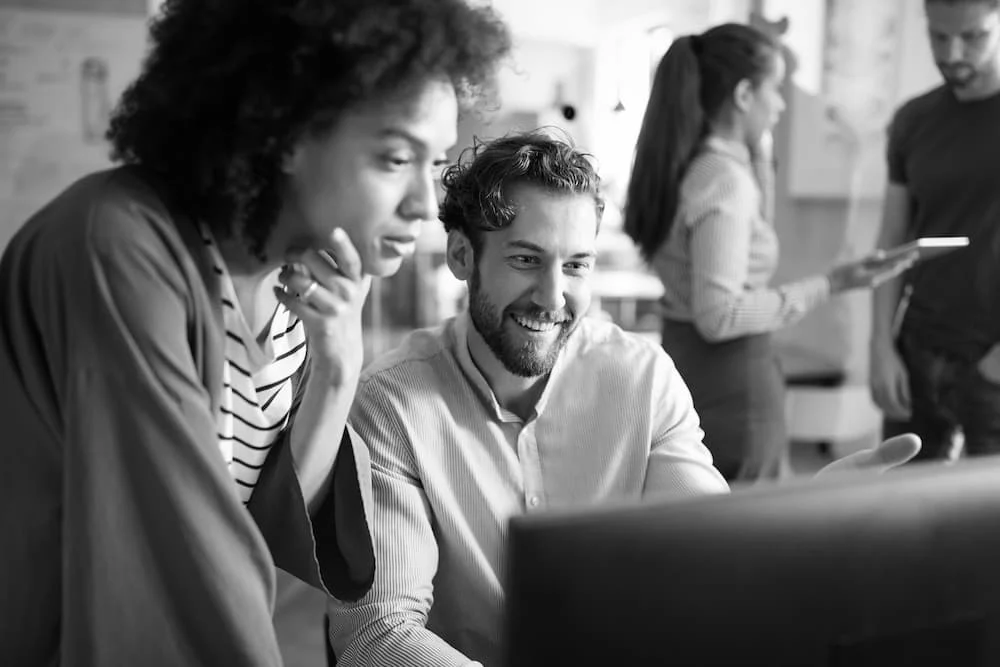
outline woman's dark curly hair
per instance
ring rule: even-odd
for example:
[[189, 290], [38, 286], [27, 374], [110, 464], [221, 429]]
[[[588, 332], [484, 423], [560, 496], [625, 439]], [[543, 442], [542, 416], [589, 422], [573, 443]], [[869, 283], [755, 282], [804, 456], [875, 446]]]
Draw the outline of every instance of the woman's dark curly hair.
[[114, 114], [108, 134], [114, 159], [143, 166], [163, 178], [190, 211], [223, 236], [241, 234], [254, 254], [260, 258], [279, 210], [283, 160], [303, 134], [327, 130], [343, 111], [359, 103], [402, 92], [435, 76], [450, 79], [463, 104], [493, 90], [495, 68], [511, 48], [506, 24], [488, 7], [470, 5], [464, 0], [168, 0], [151, 27], [152, 47], [139, 78], [125, 91]]
[[446, 169], [442, 180], [445, 196], [438, 215], [447, 231], [459, 230], [468, 237], [476, 253], [482, 249], [482, 232], [495, 231], [509, 226], [517, 215], [517, 209], [510, 199], [510, 187], [519, 184], [529, 184], [554, 192], [591, 195], [594, 199], [599, 223], [604, 209], [604, 200], [600, 191], [600, 179], [589, 155], [577, 149], [570, 143], [551, 136], [542, 130], [526, 133], [512, 134], [490, 142], [475, 141], [473, 147], [464, 150], [457, 163]]

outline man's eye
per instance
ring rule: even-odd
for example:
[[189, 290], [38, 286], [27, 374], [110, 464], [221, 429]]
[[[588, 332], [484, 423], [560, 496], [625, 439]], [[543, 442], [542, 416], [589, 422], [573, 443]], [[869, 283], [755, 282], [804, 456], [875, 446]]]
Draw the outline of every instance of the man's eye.
[[510, 259], [513, 263], [528, 265], [533, 265], [538, 263], [538, 258], [533, 256], [518, 255], [516, 256], [511, 256]]

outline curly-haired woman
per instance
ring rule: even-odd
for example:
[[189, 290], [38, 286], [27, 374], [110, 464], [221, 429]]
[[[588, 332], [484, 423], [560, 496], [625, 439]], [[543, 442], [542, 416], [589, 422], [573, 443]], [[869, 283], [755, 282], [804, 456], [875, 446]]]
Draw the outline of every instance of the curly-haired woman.
[[369, 589], [375, 565], [365, 512], [370, 492], [367, 451], [345, 427], [362, 362], [360, 313], [372, 275], [390, 275], [413, 248], [422, 220], [436, 217], [435, 172], [455, 137], [458, 108], [491, 82], [494, 66], [510, 47], [507, 30], [491, 11], [456, 0], [168, 0], [151, 29], [152, 47], [141, 75], [124, 94], [108, 134], [121, 166], [80, 179], [33, 216], [9, 244], [0, 263], [0, 407], [6, 433], [0, 445], [0, 619], [0, 663], [80, 665], [280, 665], [271, 617], [276, 565], [343, 599], [355, 599]]

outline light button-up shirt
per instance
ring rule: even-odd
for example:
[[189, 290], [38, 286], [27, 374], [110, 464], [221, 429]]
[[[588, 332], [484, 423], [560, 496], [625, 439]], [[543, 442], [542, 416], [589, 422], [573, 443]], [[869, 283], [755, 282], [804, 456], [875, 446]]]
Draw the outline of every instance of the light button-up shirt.
[[726, 483], [712, 465], [689, 392], [668, 356], [659, 346], [608, 323], [585, 319], [567, 342], [528, 421], [502, 409], [469, 354], [467, 336], [469, 321], [466, 314], [437, 328], [415, 332], [397, 350], [365, 369], [350, 421], [371, 449], [375, 505], [373, 523], [378, 567], [373, 591], [356, 605], [330, 601], [331, 634], [339, 665], [468, 665], [473, 659], [490, 666], [500, 662], [507, 521], [516, 514], [568, 507], [587, 507], [610, 501], [637, 500], [646, 495], [664, 493], [696, 494], [727, 491]]

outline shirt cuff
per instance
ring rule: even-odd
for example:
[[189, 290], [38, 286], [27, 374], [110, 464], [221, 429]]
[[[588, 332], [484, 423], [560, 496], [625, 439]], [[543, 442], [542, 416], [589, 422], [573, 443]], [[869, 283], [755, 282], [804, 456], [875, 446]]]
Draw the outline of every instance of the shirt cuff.
[[808, 278], [785, 285], [781, 289], [791, 312], [798, 316], [802, 316], [821, 304], [829, 300], [831, 293], [831, 285], [827, 276], [822, 275]]
[[375, 559], [369, 520], [371, 501], [370, 467], [367, 452], [361, 440], [345, 429], [325, 498], [310, 517], [294, 468], [287, 435], [273, 446], [248, 506], [270, 549], [275, 565], [311, 585], [339, 599], [353, 601], [367, 593], [374, 581]]

